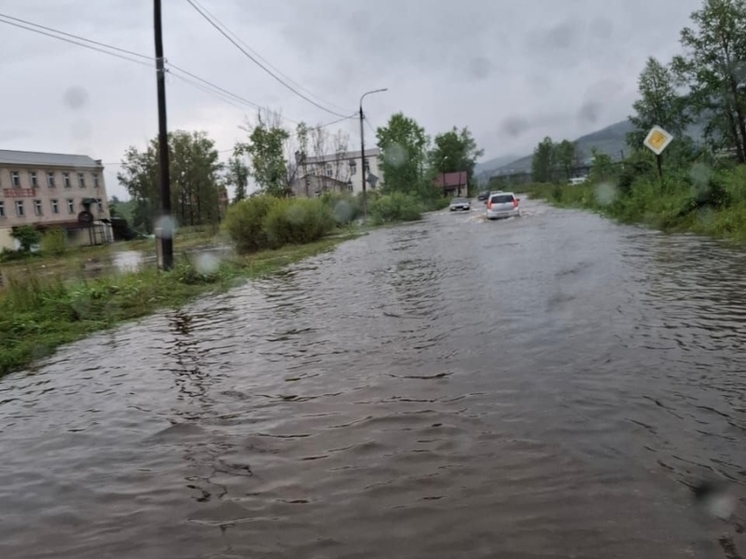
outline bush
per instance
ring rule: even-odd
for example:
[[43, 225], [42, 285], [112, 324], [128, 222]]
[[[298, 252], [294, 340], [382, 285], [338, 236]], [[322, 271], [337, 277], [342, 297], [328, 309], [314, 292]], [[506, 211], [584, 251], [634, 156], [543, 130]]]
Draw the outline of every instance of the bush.
[[278, 198], [265, 195], [252, 197], [238, 202], [229, 207], [226, 214], [224, 227], [236, 246], [238, 252], [253, 252], [267, 247], [268, 243], [264, 225], [266, 216], [274, 206], [281, 202]]
[[65, 254], [67, 248], [65, 234], [63, 230], [59, 229], [52, 229], [43, 234], [41, 241], [41, 251], [43, 255], [61, 256]]
[[441, 210], [446, 208], [450, 206], [451, 199], [444, 197], [440, 196], [436, 196], [425, 201], [424, 204], [426, 211], [436, 211]]
[[22, 252], [29, 252], [34, 245], [38, 245], [41, 239], [41, 234], [37, 229], [30, 225], [25, 225], [13, 228], [11, 235], [14, 239], [20, 243]]
[[422, 203], [416, 198], [410, 195], [394, 192], [394, 193], [383, 195], [374, 200], [371, 200], [369, 204], [369, 215], [375, 223], [388, 223], [400, 221], [415, 221], [422, 218]]
[[361, 213], [361, 207], [360, 198], [348, 195], [333, 193], [324, 193], [321, 197], [321, 199], [330, 212], [336, 222], [341, 225], [346, 225], [357, 219]]
[[309, 199], [280, 200], [271, 207], [264, 220], [264, 230], [268, 244], [270, 248], [279, 248], [288, 244], [301, 244], [308, 243], [318, 240], [330, 232], [335, 227], [335, 221], [331, 210], [323, 199]]

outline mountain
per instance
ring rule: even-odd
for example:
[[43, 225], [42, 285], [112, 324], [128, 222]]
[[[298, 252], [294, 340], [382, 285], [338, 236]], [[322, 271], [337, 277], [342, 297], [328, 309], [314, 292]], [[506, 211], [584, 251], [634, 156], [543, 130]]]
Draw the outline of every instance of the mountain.
[[[633, 131], [634, 127], [627, 119], [608, 126], [599, 130], [580, 137], [575, 140], [580, 157], [584, 159], [589, 157], [593, 146], [601, 152], [609, 155], [615, 160], [620, 158], [623, 151], [627, 151], [626, 134]], [[489, 174], [491, 176], [497, 174], [507, 174], [527, 172], [531, 171], [532, 154], [492, 169]]]
[[513, 154], [501, 156], [482, 162], [477, 163], [475, 167], [475, 175], [480, 175], [484, 173], [489, 173], [494, 170], [515, 161], [520, 156]]
[[[590, 157], [592, 148], [596, 148], [600, 152], [610, 155], [615, 160], [622, 158], [624, 153], [628, 152], [629, 148], [626, 142], [626, 135], [634, 130], [634, 126], [627, 119], [613, 124], [589, 134], [582, 136], [575, 140], [580, 158], [585, 160]], [[513, 160], [502, 165], [490, 168], [488, 164], [499, 159], [491, 160], [482, 164], [485, 168], [482, 173], [482, 178], [500, 174], [522, 173], [531, 171], [532, 154], [521, 158]], [[704, 124], [700, 122], [692, 125], [686, 130], [686, 134], [697, 142], [702, 140], [704, 133]], [[560, 141], [560, 138], [554, 138], [555, 141]]]

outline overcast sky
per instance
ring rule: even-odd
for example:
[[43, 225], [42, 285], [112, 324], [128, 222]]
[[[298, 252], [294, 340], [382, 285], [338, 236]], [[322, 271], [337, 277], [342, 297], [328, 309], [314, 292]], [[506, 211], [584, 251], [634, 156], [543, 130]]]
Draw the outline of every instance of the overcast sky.
[[[525, 155], [545, 136], [571, 139], [626, 118], [636, 97], [636, 79], [649, 55], [666, 60], [679, 51], [679, 32], [702, 0], [338, 0], [200, 0], [201, 4], [260, 55], [327, 106], [346, 115], [355, 112], [361, 92], [386, 86], [390, 91], [366, 98], [365, 110], [373, 126], [383, 125], [391, 113], [401, 111], [419, 121], [431, 135], [454, 126], [468, 126], [489, 158], [508, 154]], [[0, 23], [0, 72], [4, 77], [0, 121], [0, 148], [86, 154], [107, 163], [107, 193], [126, 199], [126, 192], [116, 183], [116, 165], [128, 145], [142, 146], [157, 133], [155, 77], [153, 69]], [[168, 61], [259, 105], [280, 109], [288, 119], [316, 124], [336, 119], [300, 98], [262, 71], [214, 29], [184, 0], [163, 0], [165, 51]], [[152, 0], [0, 0], [0, 12], [150, 56], [153, 52]], [[239, 126], [253, 110], [235, 106], [170, 76], [167, 84], [169, 129], [206, 130], [223, 151], [245, 136]], [[360, 145], [356, 120], [339, 125], [349, 132], [354, 146]], [[366, 127], [366, 137], [372, 145], [373, 133]]]

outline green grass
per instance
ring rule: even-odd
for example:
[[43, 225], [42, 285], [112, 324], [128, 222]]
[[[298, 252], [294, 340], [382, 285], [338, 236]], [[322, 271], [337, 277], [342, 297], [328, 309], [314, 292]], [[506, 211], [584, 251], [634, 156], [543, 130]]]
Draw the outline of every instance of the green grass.
[[624, 223], [639, 223], [669, 232], [692, 232], [740, 242], [746, 242], [746, 166], [713, 170], [695, 166], [689, 169], [669, 172], [663, 182], [654, 177], [646, 176], [638, 177], [625, 189], [620, 187], [620, 182], [615, 180], [577, 185], [532, 184], [523, 186], [521, 190], [534, 198], [544, 199], [555, 206], [591, 210]]
[[224, 291], [247, 279], [257, 278], [276, 271], [289, 264], [331, 249], [341, 242], [354, 237], [354, 232], [304, 245], [290, 245], [277, 250], [266, 250], [247, 256], [234, 256], [221, 262], [217, 269], [208, 271], [200, 270], [184, 256], [180, 257], [171, 272], [163, 273], [151, 268], [136, 272], [87, 280], [64, 281], [60, 276], [45, 279], [35, 274], [21, 278], [9, 275], [8, 285], [0, 292], [0, 376], [29, 366], [33, 361], [52, 354], [59, 346], [82, 339], [92, 333], [110, 328], [125, 321], [141, 318], [152, 313], [157, 309], [178, 307], [201, 295]]

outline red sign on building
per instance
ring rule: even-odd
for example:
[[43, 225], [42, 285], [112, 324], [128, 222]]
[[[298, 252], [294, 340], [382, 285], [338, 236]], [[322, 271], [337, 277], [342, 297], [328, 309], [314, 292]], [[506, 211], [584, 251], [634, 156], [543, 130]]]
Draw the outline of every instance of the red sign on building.
[[3, 190], [3, 193], [6, 198], [25, 197], [31, 198], [35, 197], [35, 189], [10, 188], [10, 189], [7, 188]]

